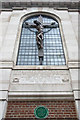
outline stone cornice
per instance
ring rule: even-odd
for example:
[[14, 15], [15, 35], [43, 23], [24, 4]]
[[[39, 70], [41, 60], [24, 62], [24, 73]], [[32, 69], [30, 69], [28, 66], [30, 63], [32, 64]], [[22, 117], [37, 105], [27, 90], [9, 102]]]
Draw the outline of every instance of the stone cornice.
[[[2, 2], [44, 2], [44, 0], [0, 0]], [[45, 2], [79, 2], [80, 0], [45, 0]]]
[[47, 2], [35, 2], [31, 0], [32, 1], [28, 0], [26, 3], [25, 0], [22, 1], [24, 2], [21, 1], [20, 3], [20, 0], [17, 0], [15, 3], [15, 0], [11, 0], [13, 1], [11, 3], [10, 0], [6, 0], [8, 1], [6, 3], [5, 0], [2, 0], [2, 9], [10, 9], [19, 8], [17, 9], [22, 8], [23, 9], [29, 7], [48, 7], [57, 8], [61, 8], [74, 9], [79, 9], [80, 3], [79, 1], [78, 3], [78, 0], [75, 2], [76, 1], [74, 0], [74, 2], [70, 2], [72, 0], [68, 0], [69, 2], [57, 2], [56, 0], [56, 2], [52, 0], [53, 1]]

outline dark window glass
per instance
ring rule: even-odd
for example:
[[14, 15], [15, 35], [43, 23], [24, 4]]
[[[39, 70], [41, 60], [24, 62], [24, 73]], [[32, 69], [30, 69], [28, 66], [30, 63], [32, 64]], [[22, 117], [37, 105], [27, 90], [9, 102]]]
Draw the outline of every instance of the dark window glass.
[[[63, 48], [60, 32], [59, 26], [58, 28], [53, 28], [48, 32], [44, 34], [44, 54], [43, 65], [65, 65], [66, 61], [65, 63], [65, 58]], [[17, 65], [39, 65], [38, 50], [36, 42], [36, 33], [34, 32], [32, 32], [27, 28], [22, 27], [22, 30], [21, 35], [19, 48], [17, 61]], [[51, 17], [43, 16], [42, 14], [43, 19], [43, 23], [47, 23], [45, 24], [55, 22], [57, 25], [58, 23], [58, 22], [52, 18]], [[23, 24], [26, 22], [33, 23], [34, 20], [38, 19], [39, 16], [34, 16], [32, 17], [31, 17], [24, 21]], [[44, 31], [46, 31], [50, 28], [44, 28]], [[36, 31], [36, 29], [35, 28], [31, 28], [31, 29]]]

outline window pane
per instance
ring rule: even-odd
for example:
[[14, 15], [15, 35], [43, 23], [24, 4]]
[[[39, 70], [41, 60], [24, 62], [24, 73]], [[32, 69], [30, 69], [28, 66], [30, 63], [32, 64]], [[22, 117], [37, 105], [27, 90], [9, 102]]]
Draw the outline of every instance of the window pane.
[[[60, 32], [59, 26], [58, 28], [52, 28], [49, 32], [45, 32], [47, 31], [50, 29], [48, 28], [44, 28], [43, 30], [45, 33], [44, 34], [43, 47], [44, 45], [44, 52], [43, 65], [65, 65], [66, 61], [65, 63], [65, 58], [63, 48]], [[19, 51], [18, 52], [17, 65], [39, 65], [38, 50], [36, 42], [36, 33], [35, 33], [36, 31], [35, 27], [30, 29], [35, 31], [35, 32], [32, 32], [27, 28], [22, 27], [22, 29], [20, 41]], [[51, 17], [43, 16], [42, 14], [43, 20], [43, 24], [46, 23], [44, 24], [49, 24], [53, 22], [56, 22], [54, 23], [58, 24], [58, 22], [52, 18]], [[23, 24], [26, 22], [31, 23], [31, 24], [35, 21], [33, 20], [37, 20], [39, 16], [35, 16], [34, 18], [34, 16], [30, 18], [26, 20], [25, 20]]]

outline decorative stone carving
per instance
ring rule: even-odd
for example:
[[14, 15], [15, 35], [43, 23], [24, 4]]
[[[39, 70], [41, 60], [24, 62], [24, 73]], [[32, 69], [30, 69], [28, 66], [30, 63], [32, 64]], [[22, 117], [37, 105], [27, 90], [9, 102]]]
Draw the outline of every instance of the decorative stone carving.
[[64, 84], [64, 82], [67, 83], [65, 82], [69, 82], [70, 78], [69, 76], [69, 72], [66, 70], [67, 71], [59, 70], [51, 70], [53, 71], [49, 70], [41, 70], [43, 71], [39, 70], [34, 70], [36, 71], [32, 70], [17, 70], [17, 73], [14, 69], [12, 72], [11, 79], [13, 84], [14, 81], [15, 83], [18, 82], [20, 84]]
[[19, 79], [18, 78], [14, 78], [13, 81], [14, 82], [19, 82]]
[[69, 79], [62, 79], [63, 82], [69, 82]]

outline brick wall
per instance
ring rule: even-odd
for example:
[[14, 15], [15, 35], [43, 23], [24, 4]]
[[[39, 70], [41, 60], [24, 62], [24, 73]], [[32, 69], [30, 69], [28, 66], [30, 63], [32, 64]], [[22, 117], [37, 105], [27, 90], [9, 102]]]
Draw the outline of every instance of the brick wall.
[[62, 118], [60, 119], [66, 118], [70, 118], [70, 120], [73, 118], [74, 118], [74, 120], [76, 120], [77, 117], [76, 114], [75, 106], [74, 101], [10, 101], [9, 100], [8, 105], [6, 116], [7, 120], [9, 119], [7, 118], [27, 118], [25, 119], [30, 118], [35, 118], [34, 113], [34, 109], [40, 105], [44, 106], [48, 108], [49, 112], [48, 118]]

